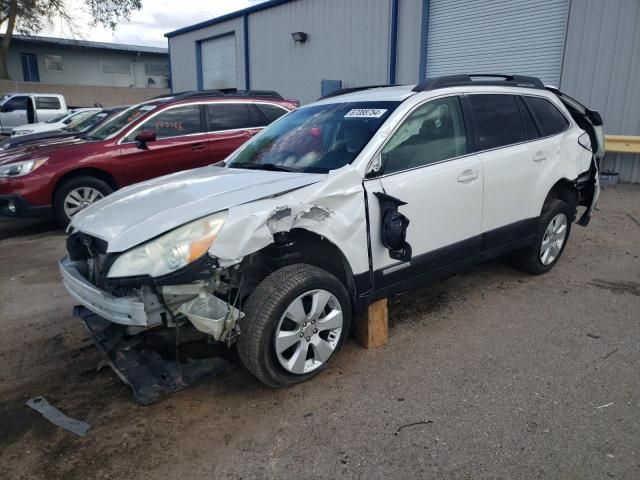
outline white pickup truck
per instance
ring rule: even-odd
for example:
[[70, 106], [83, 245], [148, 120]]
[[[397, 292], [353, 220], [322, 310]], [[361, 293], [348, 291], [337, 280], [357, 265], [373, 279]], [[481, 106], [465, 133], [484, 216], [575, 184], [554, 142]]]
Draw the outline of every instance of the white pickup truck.
[[13, 93], [3, 95], [0, 99], [0, 132], [5, 135], [10, 135], [15, 127], [21, 126], [27, 124], [47, 121], [66, 113], [68, 110], [64, 96], [59, 94], [37, 93]]

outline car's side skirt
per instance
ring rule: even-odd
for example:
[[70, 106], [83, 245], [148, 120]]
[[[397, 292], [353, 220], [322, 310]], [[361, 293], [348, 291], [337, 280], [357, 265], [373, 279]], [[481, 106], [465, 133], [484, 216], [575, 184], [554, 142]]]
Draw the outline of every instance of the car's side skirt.
[[[538, 217], [511, 224], [424, 254], [413, 256], [409, 262], [394, 264], [381, 269], [374, 270], [374, 288], [371, 293], [357, 298], [356, 305], [357, 310], [363, 309], [370, 303], [390, 295], [416, 288], [467, 269], [477, 263], [497, 257], [514, 250], [532, 245], [535, 240]], [[368, 277], [369, 272], [360, 274]]]

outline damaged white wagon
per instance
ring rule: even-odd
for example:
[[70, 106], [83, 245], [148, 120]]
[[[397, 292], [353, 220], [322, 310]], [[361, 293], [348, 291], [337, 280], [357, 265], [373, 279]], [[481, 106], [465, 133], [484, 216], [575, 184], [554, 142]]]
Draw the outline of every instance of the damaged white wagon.
[[[179, 345], [193, 331], [214, 343], [236, 345], [242, 364], [267, 386], [280, 387], [304, 381], [321, 371], [345, 342], [352, 317], [373, 301], [464, 269], [476, 262], [507, 253], [527, 272], [546, 273], [557, 263], [568, 240], [572, 223], [587, 225], [599, 194], [597, 163], [604, 153], [601, 116], [533, 77], [456, 75], [429, 79], [416, 86], [354, 89], [337, 93], [283, 116], [220, 164], [170, 175], [122, 189], [75, 215], [60, 268], [67, 290], [82, 306], [76, 309], [115, 369], [143, 403], [159, 391], [174, 391], [198, 376], [185, 373], [189, 362], [170, 367], [151, 356], [126, 357], [138, 340], [150, 332], [163, 332]], [[140, 376], [159, 367], [165, 386], [139, 380]]]

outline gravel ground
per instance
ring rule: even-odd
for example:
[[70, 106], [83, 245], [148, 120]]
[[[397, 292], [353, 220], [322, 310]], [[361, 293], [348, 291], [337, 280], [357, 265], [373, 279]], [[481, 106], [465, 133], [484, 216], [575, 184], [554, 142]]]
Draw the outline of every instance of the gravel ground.
[[[241, 367], [225, 376], [212, 379], [146, 408], [131, 403], [129, 391], [110, 371], [94, 371], [99, 358], [79, 322], [70, 316], [73, 303], [60, 284], [55, 262], [64, 252], [64, 236], [45, 220], [0, 221], [0, 478], [17, 479], [121, 479], [378, 478], [623, 478], [640, 479], [640, 185], [622, 185], [604, 190], [597, 214], [587, 229], [576, 226], [558, 267], [545, 276], [528, 276], [499, 261], [487, 263], [428, 288], [395, 297], [390, 301], [391, 335], [387, 346], [367, 351], [350, 340], [331, 367], [311, 382], [284, 390], [265, 389]], [[92, 424], [88, 436], [82, 439], [54, 426], [24, 405], [26, 399], [41, 394], [64, 412]]]

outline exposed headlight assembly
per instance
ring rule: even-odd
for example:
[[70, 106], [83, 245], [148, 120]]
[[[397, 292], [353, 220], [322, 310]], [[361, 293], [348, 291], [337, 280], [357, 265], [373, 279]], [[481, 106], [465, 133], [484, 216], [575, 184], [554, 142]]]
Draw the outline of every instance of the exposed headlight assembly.
[[33, 171], [38, 168], [47, 161], [47, 157], [2, 165], [0, 167], [0, 177], [18, 177], [23, 176]]
[[131, 250], [120, 255], [114, 263], [108, 273], [108, 278], [126, 277], [148, 275], [154, 277], [165, 275], [183, 267], [203, 256], [213, 244], [227, 217], [227, 210], [200, 219], [187, 224]]

